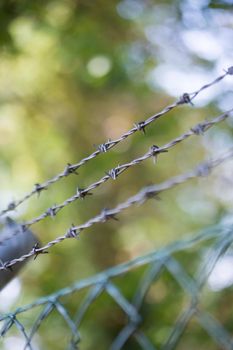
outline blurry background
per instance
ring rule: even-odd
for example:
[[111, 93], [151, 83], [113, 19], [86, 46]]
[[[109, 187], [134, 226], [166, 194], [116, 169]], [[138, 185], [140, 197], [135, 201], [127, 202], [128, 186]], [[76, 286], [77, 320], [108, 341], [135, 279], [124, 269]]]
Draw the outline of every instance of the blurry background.
[[[104, 1], [70, 0], [56, 1], [2, 0], [0, 7], [0, 209], [4, 209], [12, 200], [19, 198], [32, 189], [35, 183], [41, 183], [62, 170], [67, 163], [75, 163], [94, 151], [96, 145], [118, 137], [135, 123], [145, 119], [176, 99], [185, 92], [192, 92], [223, 73], [233, 62], [233, 1], [166, 1], [140, 0]], [[221, 218], [232, 214], [232, 163], [226, 163], [208, 179], [195, 180], [163, 195], [160, 202], [152, 201], [121, 214], [119, 222], [111, 221], [103, 225], [96, 225], [83, 233], [79, 241], [68, 240], [50, 250], [47, 254], [28, 264], [19, 278], [0, 294], [0, 310], [4, 312], [107, 268], [162, 246], [192, 231], [218, 222]], [[181, 106], [146, 128], [146, 136], [139, 132], [108, 153], [101, 155], [80, 169], [78, 176], [71, 175], [19, 207], [11, 216], [18, 221], [29, 220], [51, 206], [73, 195], [78, 187], [83, 188], [100, 178], [108, 170], [143, 154], [154, 144], [161, 146], [202, 120], [213, 117], [232, 107], [233, 93], [232, 77], [228, 77], [219, 84], [201, 93], [194, 102], [195, 107]], [[96, 190], [83, 201], [79, 200], [62, 210], [54, 220], [49, 218], [32, 227], [44, 244], [65, 232], [71, 223], [80, 224], [100, 212], [103, 207], [111, 208], [146, 185], [159, 182], [190, 169], [202, 159], [222, 151], [232, 144], [232, 119], [200, 136], [191, 138], [160, 157], [156, 165], [150, 160], [126, 172], [115, 181], [110, 181]], [[107, 300], [103, 299], [92, 311], [91, 317], [83, 327], [83, 349], [94, 349], [97, 341], [101, 341], [102, 349], [107, 348], [123, 321]], [[151, 336], [158, 345], [169, 327], [168, 310], [176, 316], [177, 304], [169, 294], [173, 286], [164, 280], [155, 294], [151, 293], [148, 305], [157, 299], [164, 302], [158, 312], [151, 315], [151, 322], [156, 322], [156, 316], [166, 324], [157, 335], [151, 325]], [[37, 340], [42, 349], [53, 349], [56, 337], [56, 349], [64, 349], [65, 329], [58, 319], [54, 319], [48, 333], [45, 326]], [[229, 287], [221, 303], [215, 304], [220, 296], [216, 291], [211, 301], [217, 313], [221, 307], [223, 320], [232, 324], [232, 316], [224, 314], [232, 294]], [[2, 349], [19, 349], [20, 339], [15, 337], [12, 343], [2, 342]], [[129, 296], [134, 292], [135, 272], [128, 281], [125, 293]], [[79, 301], [70, 299], [71, 313]], [[200, 331], [199, 337], [205, 337]]]

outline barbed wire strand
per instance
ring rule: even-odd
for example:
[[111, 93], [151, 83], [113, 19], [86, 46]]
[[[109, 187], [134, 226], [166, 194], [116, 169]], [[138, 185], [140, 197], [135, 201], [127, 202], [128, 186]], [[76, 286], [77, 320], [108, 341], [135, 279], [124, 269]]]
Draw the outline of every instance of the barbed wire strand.
[[104, 223], [109, 220], [116, 219], [116, 215], [136, 204], [141, 204], [151, 198], [156, 198], [159, 194], [187, 181], [199, 177], [204, 177], [210, 174], [211, 170], [233, 157], [233, 147], [214, 159], [200, 163], [194, 170], [171, 178], [161, 183], [145, 187], [135, 195], [129, 198], [112, 209], [108, 209], [104, 208], [101, 213], [93, 217], [84, 223], [78, 226], [72, 225], [65, 234], [59, 236], [42, 247], [35, 245], [29, 253], [21, 256], [21, 257], [2, 263], [0, 267], [0, 270], [12, 269], [12, 266], [19, 262], [21, 262], [33, 256], [35, 259], [38, 255], [48, 253], [47, 249], [49, 249], [53, 246], [59, 244], [66, 239], [75, 238], [79, 238], [80, 233], [84, 230], [98, 223]]
[[[233, 110], [233, 108], [216, 117], [211, 120], [207, 120], [203, 122], [197, 124], [190, 129], [185, 133], [179, 136], [160, 147], [153, 145], [143, 156], [139, 157], [128, 163], [120, 165], [108, 171], [105, 176], [98, 180], [97, 182], [93, 183], [84, 189], [78, 189], [76, 194], [70, 197], [66, 200], [60, 204], [50, 207], [38, 216], [28, 221], [24, 222], [22, 226], [24, 231], [34, 224], [35, 224], [50, 216], [50, 217], [54, 218], [58, 212], [68, 205], [72, 203], [78, 199], [82, 199], [92, 191], [98, 187], [102, 184], [111, 179], [116, 180], [118, 176], [128, 169], [152, 157], [153, 157], [156, 162], [159, 154], [163, 154], [168, 152], [168, 150], [175, 146], [179, 143], [194, 135], [203, 135], [208, 129], [230, 117]], [[14, 234], [17, 235], [20, 231], [16, 230]], [[12, 235], [7, 238], [12, 239]], [[5, 237], [4, 241], [8, 239]]]
[[63, 178], [75, 173], [82, 166], [102, 153], [106, 152], [130, 136], [139, 131], [145, 132], [145, 128], [150, 124], [159, 118], [163, 116], [172, 110], [180, 105], [187, 104], [193, 104], [192, 101], [204, 90], [218, 83], [222, 80], [228, 75], [233, 75], [233, 66], [231, 66], [221, 75], [211, 82], [202, 86], [202, 87], [195, 91], [190, 93], [185, 93], [175, 102], [167, 106], [159, 112], [153, 115], [144, 121], [139, 122], [134, 125], [135, 126], [123, 134], [118, 138], [114, 140], [110, 140], [98, 146], [96, 151], [92, 153], [88, 156], [84, 158], [77, 163], [73, 164], [68, 163], [64, 170], [56, 175], [50, 179], [41, 184], [37, 183], [32, 190], [20, 199], [11, 201], [6, 208], [0, 211], [0, 217], [11, 211], [15, 210], [16, 208], [34, 195], [39, 194], [43, 191], [48, 189], [51, 185], [57, 182]]
[[159, 154], [163, 154], [168, 152], [168, 150], [190, 137], [194, 135], [203, 135], [208, 129], [230, 117], [233, 110], [233, 108], [228, 111], [209, 121], [205, 121], [197, 124], [188, 131], [172, 140], [160, 147], [156, 145], [151, 146], [148, 152], [147, 151], [144, 155], [129, 162], [118, 166], [106, 172], [106, 175], [101, 178], [84, 189], [78, 189], [75, 195], [70, 197], [61, 203], [48, 208], [43, 213], [36, 217], [28, 221], [24, 222], [23, 227], [28, 228], [32, 225], [41, 221], [47, 217], [51, 217], [54, 218], [59, 211], [70, 204], [79, 199], [84, 199], [88, 195], [93, 195], [92, 191], [111, 179], [116, 180], [118, 176], [130, 168], [133, 167], [150, 158], [154, 158], [154, 161], [156, 161]]

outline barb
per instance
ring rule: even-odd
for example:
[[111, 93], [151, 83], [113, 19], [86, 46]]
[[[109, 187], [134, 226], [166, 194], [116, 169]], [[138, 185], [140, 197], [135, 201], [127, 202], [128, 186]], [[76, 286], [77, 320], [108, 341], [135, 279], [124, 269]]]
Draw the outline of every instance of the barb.
[[75, 195], [70, 197], [60, 204], [52, 206], [40, 215], [24, 223], [24, 227], [28, 228], [32, 225], [41, 221], [47, 217], [55, 217], [58, 212], [68, 205], [79, 199], [84, 199], [87, 195], [91, 195], [91, 192], [106, 182], [111, 179], [115, 180], [124, 172], [130, 168], [133, 167], [150, 158], [154, 158], [154, 162], [156, 162], [159, 154], [167, 153], [169, 149], [175, 146], [179, 143], [194, 135], [203, 135], [208, 129], [217, 124], [223, 121], [230, 116], [233, 111], [231, 108], [230, 110], [213, 119], [209, 121], [205, 121], [197, 124], [193, 127], [187, 132], [172, 140], [164, 145], [160, 147], [153, 145], [145, 154], [140, 157], [133, 160], [131, 162], [120, 165], [108, 171], [105, 176], [104, 176], [84, 189], [78, 189]]
[[60, 243], [66, 239], [71, 238], [77, 238], [82, 231], [98, 223], [103, 223], [112, 218], [116, 218], [116, 215], [136, 204], [143, 204], [147, 200], [151, 198], [155, 198], [159, 194], [187, 181], [192, 179], [209, 175], [212, 169], [233, 157], [233, 147], [218, 157], [208, 161], [199, 164], [195, 169], [191, 171], [169, 179], [159, 184], [152, 185], [144, 188], [135, 195], [129, 198], [112, 209], [105, 209], [98, 215], [90, 219], [83, 224], [76, 226], [72, 225], [66, 233], [49, 242], [41, 248], [34, 248], [27, 254], [21, 256], [20, 258], [14, 259], [4, 264], [4, 266], [0, 266], [0, 271], [11, 267], [17, 263], [25, 260], [33, 256], [37, 256], [46, 252], [51, 247]]
[[48, 180], [41, 184], [37, 183], [32, 190], [23, 197], [21, 199], [10, 202], [7, 207], [0, 212], [0, 217], [11, 211], [15, 210], [17, 207], [36, 194], [39, 195], [42, 191], [46, 190], [53, 184], [57, 182], [63, 178], [69, 176], [70, 174], [74, 174], [78, 175], [77, 170], [88, 162], [96, 157], [100, 154], [106, 152], [135, 133], [139, 131], [145, 132], [145, 128], [150, 124], [159, 118], [165, 115], [172, 110], [180, 105], [185, 104], [193, 104], [192, 101], [204, 90], [218, 83], [222, 80], [228, 75], [233, 75], [233, 67], [229, 67], [225, 72], [225, 73], [216, 78], [215, 80], [203, 86], [197, 90], [191, 93], [185, 93], [175, 102], [165, 107], [164, 109], [145, 120], [135, 124], [134, 127], [129, 130], [123, 134], [118, 138], [114, 140], [110, 140], [98, 146], [96, 151], [92, 153], [88, 156], [84, 158], [77, 163], [73, 164], [68, 163], [64, 170]]

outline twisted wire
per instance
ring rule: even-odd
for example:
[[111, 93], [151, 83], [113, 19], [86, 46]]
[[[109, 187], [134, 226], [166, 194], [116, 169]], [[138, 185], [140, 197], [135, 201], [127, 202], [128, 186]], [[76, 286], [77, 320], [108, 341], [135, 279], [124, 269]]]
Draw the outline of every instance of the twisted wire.
[[69, 228], [65, 234], [59, 236], [42, 247], [35, 246], [29, 253], [21, 256], [21, 257], [2, 263], [0, 269], [1, 270], [11, 269], [16, 263], [24, 261], [34, 255], [35, 259], [38, 255], [48, 253], [48, 249], [55, 245], [59, 244], [63, 241], [70, 238], [79, 238], [80, 233], [84, 230], [98, 223], [103, 223], [111, 219], [117, 220], [116, 215], [136, 204], [141, 204], [151, 198], [156, 198], [159, 194], [187, 181], [196, 178], [207, 176], [210, 174], [211, 170], [233, 157], [233, 147], [217, 157], [199, 164], [194, 170], [171, 178], [161, 183], [145, 187], [142, 189], [135, 195], [129, 198], [112, 209], [103, 209], [100, 214], [93, 217], [82, 224], [77, 226], [73, 225]]
[[84, 189], [78, 189], [76, 193], [61, 203], [48, 208], [43, 213], [36, 217], [30, 220], [25, 222], [23, 226], [28, 229], [32, 225], [41, 221], [47, 217], [55, 217], [58, 212], [70, 204], [79, 199], [84, 199], [88, 195], [94, 194], [91, 192], [106, 182], [111, 179], [115, 180], [124, 172], [130, 168], [133, 167], [150, 158], [154, 158], [154, 161], [156, 161], [159, 154], [163, 154], [169, 152], [167, 151], [191, 136], [196, 135], [203, 135], [208, 129], [230, 117], [233, 111], [231, 108], [230, 110], [209, 121], [205, 121], [197, 124], [188, 131], [177, 137], [159, 148], [157, 145], [152, 145], [149, 150], [144, 155], [129, 162], [118, 166], [110, 170], [101, 178]]
[[159, 118], [167, 114], [167, 113], [180, 105], [187, 104], [193, 104], [192, 102], [203, 90], [207, 89], [223, 80], [227, 75], [233, 75], [233, 66], [231, 66], [221, 75], [211, 82], [202, 86], [202, 87], [195, 91], [190, 93], [185, 93], [175, 102], [167, 106], [159, 112], [153, 115], [144, 121], [139, 122], [135, 124], [133, 128], [124, 133], [118, 138], [114, 140], [110, 140], [98, 146], [96, 151], [92, 153], [78, 162], [74, 164], [70, 164], [68, 163], [64, 170], [48, 180], [41, 184], [37, 183], [32, 190], [20, 199], [10, 202], [7, 207], [0, 212], [0, 216], [2, 216], [9, 212], [14, 210], [20, 205], [36, 194], [38, 194], [47, 189], [53, 184], [57, 182], [63, 178], [68, 176], [71, 174], [78, 174], [76, 171], [82, 166], [102, 153], [106, 152], [117, 145], [121, 142], [135, 133], [139, 131], [145, 132], [145, 128]]

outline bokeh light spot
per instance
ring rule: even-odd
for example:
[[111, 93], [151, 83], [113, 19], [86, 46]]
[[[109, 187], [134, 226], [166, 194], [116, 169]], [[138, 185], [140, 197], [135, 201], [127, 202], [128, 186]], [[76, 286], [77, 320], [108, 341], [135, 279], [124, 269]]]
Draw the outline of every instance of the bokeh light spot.
[[100, 78], [108, 74], [112, 67], [112, 63], [110, 59], [108, 57], [99, 55], [101, 56], [96, 56], [89, 61], [87, 65], [87, 69], [89, 74], [96, 78]]

